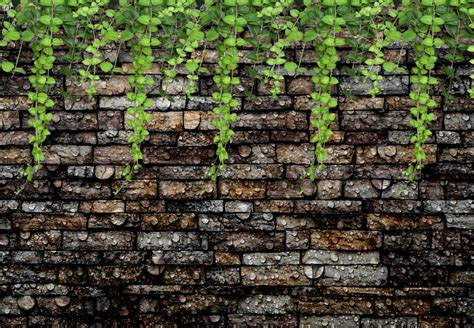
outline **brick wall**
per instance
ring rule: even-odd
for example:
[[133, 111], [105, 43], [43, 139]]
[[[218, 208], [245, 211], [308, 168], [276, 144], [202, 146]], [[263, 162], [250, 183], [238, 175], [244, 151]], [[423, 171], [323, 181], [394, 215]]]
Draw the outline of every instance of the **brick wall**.
[[[470, 327], [474, 313], [472, 251], [473, 212], [474, 104], [464, 95], [469, 85], [469, 65], [457, 68], [462, 80], [453, 82], [451, 93], [455, 98], [447, 103], [440, 95], [433, 136], [427, 147], [428, 165], [416, 181], [403, 188], [403, 172], [411, 158], [409, 82], [408, 76], [384, 76], [381, 95], [373, 99], [367, 96], [368, 86], [342, 75], [334, 138], [330, 141], [328, 166], [314, 185], [305, 178], [305, 171], [312, 158], [309, 94], [312, 88], [309, 76], [285, 76], [284, 93], [274, 100], [269, 95], [269, 87], [251, 79], [241, 66], [242, 87], [235, 89], [240, 101], [236, 134], [230, 147], [229, 167], [215, 184], [204, 176], [214, 157], [211, 117], [213, 84], [209, 76], [200, 77], [197, 96], [188, 100], [181, 94], [185, 87], [184, 76], [166, 84], [156, 75], [156, 85], [149, 91], [153, 101], [150, 139], [144, 145], [144, 169], [115, 197], [112, 192], [121, 182], [113, 178], [130, 157], [125, 126], [127, 102], [124, 95], [130, 88], [125, 76], [104, 77], [98, 86], [98, 95], [90, 100], [83, 96], [84, 88], [58, 75], [59, 85], [51, 92], [58, 96], [47, 149], [46, 166], [17, 198], [14, 193], [24, 182], [18, 178], [18, 168], [29, 161], [26, 94], [31, 87], [24, 77], [0, 76], [0, 326], [86, 326], [95, 323], [123, 327], [191, 326], [230, 327], [273, 325], [281, 327]], [[59, 98], [61, 86], [76, 96], [76, 101]], [[215, 54], [208, 52], [205, 65], [212, 71]], [[351, 90], [357, 99], [343, 99], [342, 88]], [[305, 66], [311, 67], [311, 51], [302, 58]], [[124, 54], [120, 63], [126, 70], [128, 56]], [[170, 99], [160, 96], [160, 87], [171, 95]], [[401, 64], [412, 65], [409, 52]], [[21, 64], [28, 66], [28, 52]], [[253, 90], [253, 96], [244, 93], [244, 89]]]

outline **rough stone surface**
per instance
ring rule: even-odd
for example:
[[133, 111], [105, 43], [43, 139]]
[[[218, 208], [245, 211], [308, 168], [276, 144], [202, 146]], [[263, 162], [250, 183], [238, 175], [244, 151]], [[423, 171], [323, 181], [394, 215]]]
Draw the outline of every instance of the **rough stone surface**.
[[[235, 134], [228, 145], [229, 163], [215, 183], [205, 175], [215, 159], [212, 92], [217, 88], [208, 73], [200, 76], [192, 99], [184, 95], [187, 84], [183, 65], [176, 66], [177, 78], [163, 79], [161, 63], [155, 62], [149, 72], [156, 83], [149, 90], [150, 133], [143, 145], [143, 167], [128, 184], [119, 178], [122, 167], [130, 161], [127, 94], [131, 89], [126, 75], [101, 76], [95, 96], [89, 99], [85, 93], [87, 87], [55, 73], [58, 84], [50, 89], [56, 100], [50, 134], [45, 144], [45, 165], [29, 185], [20, 180], [22, 167], [30, 161], [27, 93], [31, 87], [26, 77], [0, 76], [0, 281], [0, 327], [183, 327], [442, 328], [473, 327], [474, 309], [474, 272], [472, 259], [474, 222], [474, 104], [461, 92], [467, 85], [459, 85], [448, 100], [436, 89], [433, 132], [426, 145], [427, 165], [412, 183], [407, 183], [403, 170], [412, 162], [410, 81], [407, 75], [382, 74], [381, 92], [375, 99], [369, 96], [370, 81], [359, 83], [338, 68], [336, 74], [341, 84], [332, 90], [339, 104], [330, 111], [336, 114], [333, 137], [327, 142], [327, 167], [319, 173], [314, 184], [307, 179], [307, 170], [314, 157], [311, 118], [311, 69], [314, 65], [315, 52], [296, 44], [286, 52], [289, 59], [303, 53], [302, 66], [308, 68], [308, 75], [291, 76], [284, 72], [283, 93], [272, 98], [269, 85], [248, 76], [249, 49], [240, 49], [242, 83], [233, 89], [237, 100]], [[192, 55], [204, 60], [203, 67], [214, 73], [218, 56], [216, 50], [207, 48]], [[123, 48], [116, 65], [129, 75], [132, 55]], [[412, 60], [412, 51], [404, 46], [400, 66]], [[455, 64], [465, 80], [473, 69], [464, 64]], [[1, 49], [0, 58], [13, 58], [13, 49]], [[399, 49], [386, 49], [387, 58], [398, 58]], [[75, 98], [60, 98], [60, 85]], [[115, 61], [116, 50], [105, 50], [105, 55]], [[344, 62], [349, 51], [337, 51]]]

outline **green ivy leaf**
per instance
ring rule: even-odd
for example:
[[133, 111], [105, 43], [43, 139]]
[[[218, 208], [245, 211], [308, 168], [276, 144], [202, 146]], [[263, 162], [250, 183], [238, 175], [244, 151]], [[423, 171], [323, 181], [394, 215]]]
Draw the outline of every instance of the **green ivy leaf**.
[[302, 40], [303, 36], [303, 33], [301, 31], [293, 30], [288, 35], [288, 41], [292, 42], [293, 41], [298, 41]]
[[113, 64], [109, 62], [105, 61], [99, 64], [99, 66], [103, 72], [107, 72], [106, 73], [111, 71], [113, 67]]
[[295, 72], [298, 66], [296, 63], [292, 62], [286, 62], [284, 65], [285, 68], [288, 72], [293, 73]]
[[396, 71], [394, 70], [398, 67], [397, 66], [396, 64], [391, 62], [386, 61], [383, 63], [383, 67], [386, 72], [391, 72]]
[[8, 73], [12, 71], [14, 69], [14, 65], [13, 63], [8, 61], [3, 61], [5, 62], [2, 62], [1, 66], [2, 70]]
[[410, 41], [414, 40], [416, 37], [416, 32], [411, 29], [409, 29], [403, 33], [403, 41], [409, 42]]

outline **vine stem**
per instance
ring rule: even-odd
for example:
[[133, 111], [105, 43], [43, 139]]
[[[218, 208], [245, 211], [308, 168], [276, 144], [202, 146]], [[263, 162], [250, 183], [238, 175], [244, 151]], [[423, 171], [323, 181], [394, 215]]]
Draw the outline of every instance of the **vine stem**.
[[14, 67], [12, 74], [12, 77], [16, 76], [15, 75], [16, 70], [19, 62], [19, 59], [21, 55], [23, 44], [23, 40], [21, 40], [17, 56]]

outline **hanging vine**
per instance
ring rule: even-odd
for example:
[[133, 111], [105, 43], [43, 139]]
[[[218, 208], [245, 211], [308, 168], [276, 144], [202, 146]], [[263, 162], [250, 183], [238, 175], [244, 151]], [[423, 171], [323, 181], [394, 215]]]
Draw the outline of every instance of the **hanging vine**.
[[[433, 133], [428, 128], [430, 123], [435, 120], [436, 116], [428, 111], [436, 106], [436, 102], [430, 95], [430, 88], [437, 84], [437, 79], [432, 75], [437, 59], [435, 47], [441, 47], [444, 43], [442, 39], [435, 37], [435, 33], [440, 32], [443, 24], [444, 20], [436, 15], [436, 5], [430, 0], [422, 0], [422, 7], [418, 8], [416, 14], [418, 19], [415, 24], [416, 32], [409, 30], [406, 33], [409, 42], [413, 38], [418, 37], [413, 47], [415, 52], [416, 62], [415, 60], [416, 67], [413, 68], [413, 75], [409, 78], [413, 84], [414, 89], [410, 94], [410, 98], [416, 105], [410, 110], [413, 117], [410, 123], [416, 130], [416, 134], [412, 136], [410, 140], [414, 145], [414, 150], [415, 164], [410, 164], [406, 171], [406, 175], [409, 181], [414, 180], [416, 171], [423, 169], [426, 155], [423, 145]], [[414, 13], [408, 10], [406, 20]]]
[[[121, 0], [120, 3], [123, 7], [118, 14], [117, 20], [127, 25], [127, 28], [121, 32], [121, 40], [127, 43], [131, 50], [133, 59], [128, 80], [132, 88], [131, 92], [127, 93], [127, 99], [134, 105], [127, 109], [128, 118], [126, 123], [132, 130], [132, 134], [128, 137], [128, 141], [131, 145], [131, 150], [132, 162], [126, 165], [120, 174], [128, 181], [132, 180], [133, 173], [141, 169], [141, 163], [143, 156], [141, 145], [149, 134], [146, 126], [151, 118], [150, 114], [146, 113], [145, 109], [151, 106], [152, 102], [147, 97], [147, 87], [154, 84], [153, 78], [147, 75], [147, 71], [152, 67], [154, 57], [152, 51], [152, 46], [157, 46], [161, 44], [157, 38], [153, 37], [153, 33], [157, 32], [157, 27], [160, 23], [160, 19], [154, 16], [154, 9], [151, 0], [142, 0], [134, 5], [130, 4], [126, 1]], [[121, 188], [118, 188], [115, 193], [119, 192]]]
[[238, 85], [241, 80], [236, 76], [236, 70], [238, 66], [239, 58], [237, 47], [245, 45], [245, 40], [239, 36], [247, 22], [245, 18], [239, 16], [239, 5], [243, 1], [235, 0], [230, 0], [218, 5], [221, 18], [217, 31], [211, 29], [207, 36], [209, 41], [216, 40], [216, 47], [219, 57], [216, 70], [216, 75], [212, 78], [219, 90], [212, 94], [213, 100], [219, 105], [213, 109], [213, 113], [218, 117], [212, 121], [215, 127], [219, 129], [219, 134], [214, 137], [214, 142], [217, 146], [217, 163], [212, 164], [209, 174], [214, 182], [218, 175], [225, 167], [225, 162], [229, 157], [227, 149], [227, 145], [234, 133], [232, 127], [238, 116], [230, 111], [238, 105], [238, 100], [233, 97], [233, 86]]
[[311, 96], [315, 106], [311, 109], [312, 115], [311, 123], [316, 131], [311, 138], [311, 142], [315, 144], [315, 158], [314, 162], [310, 167], [307, 174], [312, 182], [316, 179], [316, 173], [325, 167], [324, 161], [329, 157], [325, 145], [334, 133], [329, 126], [335, 121], [336, 113], [331, 113], [331, 108], [337, 107], [337, 99], [331, 96], [332, 87], [337, 85], [340, 81], [334, 76], [334, 70], [339, 59], [336, 48], [345, 45], [345, 40], [337, 35], [342, 32], [345, 21], [338, 13], [338, 6], [347, 4], [346, 0], [323, 0], [319, 13], [321, 22], [315, 28], [319, 32], [319, 37], [315, 41], [315, 47], [316, 65], [312, 79], [313, 84], [316, 90]]

